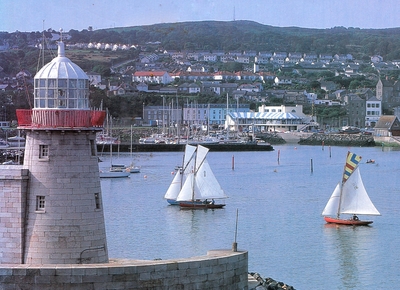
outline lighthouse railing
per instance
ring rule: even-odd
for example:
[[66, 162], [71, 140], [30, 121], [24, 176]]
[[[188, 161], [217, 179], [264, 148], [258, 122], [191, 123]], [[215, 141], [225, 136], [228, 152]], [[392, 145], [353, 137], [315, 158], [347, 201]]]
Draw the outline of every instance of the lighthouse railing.
[[81, 128], [102, 127], [105, 119], [106, 113], [105, 111], [95, 110], [55, 110], [37, 109], [29, 110], [20, 109], [16, 110], [19, 127], [46, 128]]

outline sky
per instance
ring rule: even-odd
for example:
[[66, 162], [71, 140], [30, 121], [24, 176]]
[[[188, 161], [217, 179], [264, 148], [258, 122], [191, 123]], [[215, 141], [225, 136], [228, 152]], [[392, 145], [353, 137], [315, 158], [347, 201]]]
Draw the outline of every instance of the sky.
[[65, 0], [61, 1], [47, 0], [0, 0], [0, 31], [11, 32], [20, 31], [24, 32], [39, 31], [51, 28], [58, 31], [62, 28], [66, 32], [72, 29], [80, 31], [86, 29], [90, 26], [95, 30], [107, 28], [149, 25], [154, 24], [212, 20], [219, 21], [248, 20], [271, 26], [284, 27], [293, 26], [305, 28], [331, 28], [336, 26], [364, 28], [387, 28], [400, 27], [400, 7], [398, 0], [245, 0], [132, 0]]

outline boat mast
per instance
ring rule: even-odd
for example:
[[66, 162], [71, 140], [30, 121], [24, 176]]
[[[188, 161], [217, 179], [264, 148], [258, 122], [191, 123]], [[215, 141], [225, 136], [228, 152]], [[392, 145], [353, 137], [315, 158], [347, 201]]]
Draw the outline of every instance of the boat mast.
[[227, 117], [229, 110], [229, 95], [227, 92], [227, 96], [226, 100], [227, 104], [226, 111], [225, 121], [226, 123], [226, 139], [228, 142], [229, 138], [229, 134], [228, 132], [229, 126], [228, 122]]
[[130, 132], [131, 136], [130, 137], [130, 149], [131, 163], [132, 161], [132, 155], [133, 147], [132, 149], [133, 145], [133, 127], [131, 124]]
[[[336, 216], [338, 220], [340, 217], [340, 209], [342, 200], [343, 186], [345, 182], [344, 178], [342, 177], [342, 179], [340, 189], [339, 202], [338, 204], [337, 214]], [[346, 170], [348, 155], [349, 157], [350, 152], [348, 151], [346, 158], [346, 160], [343, 171], [343, 175], [342, 176], [344, 176]]]
[[195, 157], [194, 164], [193, 178], [192, 187], [192, 200], [194, 203], [195, 199], [194, 200], [195, 191], [194, 193], [196, 178], [197, 173], [196, 166], [197, 156], [198, 152], [197, 151], [198, 147], [197, 146], [195, 153], [194, 155], [193, 153], [193, 156], [196, 155]]

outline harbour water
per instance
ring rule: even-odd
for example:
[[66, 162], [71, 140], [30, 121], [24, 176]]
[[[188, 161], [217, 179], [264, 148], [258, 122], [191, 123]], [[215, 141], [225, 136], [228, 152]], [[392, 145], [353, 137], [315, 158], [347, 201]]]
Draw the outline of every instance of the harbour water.
[[[400, 253], [397, 248], [400, 243], [399, 221], [400, 217], [400, 180], [399, 149], [387, 148], [301, 146], [291, 145], [274, 146], [275, 152], [210, 152], [208, 160], [214, 173], [229, 197], [226, 201], [227, 206], [221, 210], [181, 210], [177, 207], [168, 205], [163, 196], [173, 177], [174, 167], [182, 162], [182, 152], [134, 153], [135, 165], [141, 166], [141, 174], [132, 174], [129, 178], [101, 180], [109, 253], [110, 258], [149, 259], [171, 259], [205, 255], [209, 249], [230, 249], [235, 239], [236, 215], [238, 211], [238, 223], [236, 240], [238, 248], [249, 251], [249, 272], [259, 272], [262, 277], [270, 277], [299, 289], [373, 289], [383, 287], [396, 288], [399, 283]], [[332, 226], [325, 223], [321, 213], [334, 188], [341, 178], [347, 151], [363, 156], [360, 166], [361, 175], [370, 198], [383, 216], [373, 217], [374, 223], [367, 227]], [[131, 164], [131, 155], [120, 153], [112, 159], [117, 163]], [[109, 166], [109, 156], [103, 155], [100, 168]], [[375, 164], [366, 164], [367, 159], [375, 159]]]

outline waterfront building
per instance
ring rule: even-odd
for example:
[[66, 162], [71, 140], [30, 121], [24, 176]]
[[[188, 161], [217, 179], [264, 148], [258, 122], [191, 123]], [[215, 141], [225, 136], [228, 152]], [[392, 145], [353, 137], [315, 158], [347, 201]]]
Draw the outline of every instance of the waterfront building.
[[243, 113], [251, 111], [248, 104], [229, 104], [228, 106], [225, 104], [198, 104], [192, 103], [190, 104], [185, 104], [183, 108], [183, 123], [190, 126], [195, 125], [201, 125], [220, 126], [225, 124], [227, 114], [234, 112], [241, 112]]
[[302, 109], [302, 105], [290, 106], [267, 106], [263, 105], [259, 108], [259, 112], [232, 112], [228, 113], [225, 125], [225, 128], [229, 128], [229, 130], [247, 131], [264, 132], [281, 132], [302, 130], [310, 124], [311, 118], [303, 114]]
[[400, 122], [396, 115], [386, 115], [385, 116], [381, 116], [378, 121], [374, 128], [374, 135], [380, 137], [385, 137], [400, 136]]

